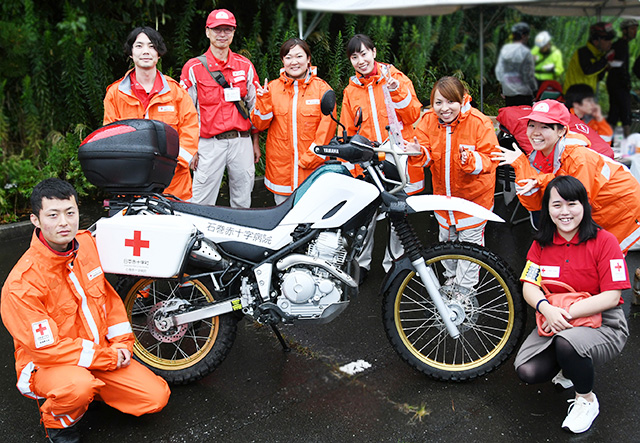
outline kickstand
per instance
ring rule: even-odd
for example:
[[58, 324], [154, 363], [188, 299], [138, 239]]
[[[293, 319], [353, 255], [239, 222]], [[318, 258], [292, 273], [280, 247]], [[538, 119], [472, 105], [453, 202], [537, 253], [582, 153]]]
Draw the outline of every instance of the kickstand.
[[271, 327], [274, 333], [282, 346], [284, 352], [290, 352], [291, 350], [287, 343], [282, 336], [279, 330], [276, 325], [271, 325]]

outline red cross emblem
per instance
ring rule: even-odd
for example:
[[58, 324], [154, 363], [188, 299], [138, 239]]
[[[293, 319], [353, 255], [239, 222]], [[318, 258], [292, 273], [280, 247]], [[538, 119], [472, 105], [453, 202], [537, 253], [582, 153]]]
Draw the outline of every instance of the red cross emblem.
[[41, 324], [39, 322], [38, 327], [36, 330], [41, 336], [44, 335], [44, 332], [47, 328]]
[[621, 272], [622, 268], [621, 262], [620, 264], [618, 261], [614, 267], [616, 271]]
[[134, 230], [134, 239], [125, 239], [125, 246], [129, 247], [133, 247], [133, 256], [140, 256], [141, 248], [149, 248], [149, 241], [141, 239], [141, 231]]

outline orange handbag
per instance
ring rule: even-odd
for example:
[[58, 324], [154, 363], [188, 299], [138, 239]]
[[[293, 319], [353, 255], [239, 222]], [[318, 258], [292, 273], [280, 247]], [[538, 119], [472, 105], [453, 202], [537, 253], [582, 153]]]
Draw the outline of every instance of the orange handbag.
[[[569, 285], [560, 281], [544, 280], [541, 283], [541, 288], [550, 304], [557, 307], [560, 307], [568, 311], [569, 307], [574, 303], [585, 298], [591, 297], [591, 294], [587, 292], [577, 292]], [[573, 326], [582, 326], [596, 328], [600, 327], [602, 323], [602, 316], [600, 312], [587, 317], [579, 317], [568, 321]], [[546, 318], [536, 309], [536, 322], [539, 336], [551, 336], [555, 333], [551, 332], [545, 332], [541, 327]], [[550, 293], [545, 284], [550, 285], [554, 285], [563, 287], [568, 291], [563, 293]]]

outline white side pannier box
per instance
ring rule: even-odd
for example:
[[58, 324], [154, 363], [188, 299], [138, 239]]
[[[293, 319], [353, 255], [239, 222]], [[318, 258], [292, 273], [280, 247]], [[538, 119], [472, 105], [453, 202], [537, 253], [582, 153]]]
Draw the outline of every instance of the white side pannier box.
[[95, 233], [98, 252], [104, 272], [109, 273], [162, 278], [171, 278], [179, 272], [181, 266], [191, 239], [198, 232], [192, 223], [178, 216], [166, 215], [132, 215], [98, 219]]

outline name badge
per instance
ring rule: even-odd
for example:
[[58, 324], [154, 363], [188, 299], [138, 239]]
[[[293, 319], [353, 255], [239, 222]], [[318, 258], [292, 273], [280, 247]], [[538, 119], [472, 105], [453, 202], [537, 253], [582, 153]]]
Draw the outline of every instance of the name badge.
[[89, 280], [90, 281], [99, 276], [102, 275], [103, 272], [101, 267], [99, 265], [98, 267], [86, 274]]
[[224, 88], [224, 93], [225, 101], [229, 102], [233, 102], [240, 101], [241, 97], [240, 93], [240, 89], [237, 87], [231, 87], [229, 88]]
[[170, 105], [167, 105], [163, 106], [159, 106], [158, 109], [159, 112], [174, 112], [175, 110], [174, 106]]
[[558, 266], [541, 266], [541, 276], [544, 277], [555, 278], [559, 278], [560, 276], [560, 267]]
[[319, 105], [320, 103], [320, 99], [308, 99], [310, 100], [306, 100], [306, 104], [309, 105]]

